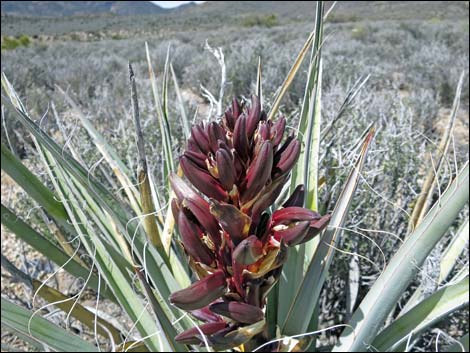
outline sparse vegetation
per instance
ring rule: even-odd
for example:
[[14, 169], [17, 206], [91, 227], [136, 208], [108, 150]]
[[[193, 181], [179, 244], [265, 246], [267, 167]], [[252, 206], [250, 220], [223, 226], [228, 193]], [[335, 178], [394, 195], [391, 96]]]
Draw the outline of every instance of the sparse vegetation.
[[30, 38], [26, 35], [22, 35], [17, 38], [6, 36], [2, 38], [1, 49], [4, 50], [10, 50], [15, 49], [19, 47], [26, 46], [28, 46], [31, 42]]
[[246, 27], [252, 27], [257, 26], [269, 28], [273, 27], [279, 24], [277, 16], [275, 14], [272, 14], [268, 15], [258, 16], [254, 15], [248, 16], [244, 18], [242, 24]]

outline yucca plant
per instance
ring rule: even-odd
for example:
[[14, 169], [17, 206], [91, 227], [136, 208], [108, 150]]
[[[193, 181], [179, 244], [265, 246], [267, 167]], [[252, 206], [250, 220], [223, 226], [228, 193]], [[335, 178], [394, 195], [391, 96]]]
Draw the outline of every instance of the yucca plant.
[[[75, 277], [84, 279], [84, 287], [94, 291], [98, 302], [94, 311], [80, 305], [80, 294], [70, 297], [18, 269], [2, 255], [2, 267], [33, 290], [46, 304], [32, 312], [3, 297], [1, 308], [2, 328], [24, 340], [38, 350], [69, 351], [192, 351], [209, 350], [264, 351], [295, 351], [316, 350], [311, 338], [321, 331], [316, 312], [325, 280], [358, 184], [374, 134], [373, 126], [367, 129], [356, 145], [355, 157], [332, 210], [323, 216], [319, 214], [320, 166], [323, 19], [327, 16], [320, 1], [317, 5], [315, 26], [268, 110], [264, 113], [261, 73], [259, 64], [256, 92], [250, 103], [235, 100], [224, 115], [192, 126], [183, 118], [186, 147], [177, 164], [173, 154], [174, 136], [169, 129], [168, 84], [171, 73], [178, 97], [179, 88], [168, 58], [165, 65], [161, 96], [147, 50], [147, 57], [164, 158], [163, 181], [157, 184], [147, 166], [143, 130], [141, 126], [135, 78], [130, 67], [131, 97], [137, 141], [138, 169], [134, 174], [119, 157], [117, 153], [82, 114], [70, 98], [66, 97], [112, 172], [100, 180], [84, 167], [81, 154], [71, 145], [61, 147], [33, 120], [5, 75], [1, 77], [7, 105], [15, 111], [19, 120], [30, 133], [38, 155], [49, 178], [47, 183], [34, 174], [2, 142], [1, 157], [2, 169], [40, 206], [50, 220], [44, 227], [26, 223], [25, 218], [2, 204], [1, 223], [18, 237]], [[427, 328], [468, 304], [468, 268], [449, 278], [464, 239], [468, 236], [468, 221], [459, 228], [444, 254], [440, 282], [448, 282], [428, 297], [412, 296], [407, 310], [397, 314], [396, 305], [430, 252], [448, 231], [469, 199], [469, 172], [467, 163], [430, 209], [415, 211], [423, 216], [413, 222], [410, 233], [370, 289], [348, 322], [335, 326], [344, 328], [336, 346], [321, 348], [336, 351], [403, 350]], [[278, 116], [279, 105], [310, 48], [311, 54], [297, 133], [285, 137], [286, 119]], [[53, 305], [91, 329], [96, 340], [86, 340], [40, 316], [42, 309]], [[122, 327], [100, 315], [99, 300], [117, 303], [133, 323], [129, 328]], [[468, 334], [450, 348], [468, 350]], [[115, 194], [105, 180], [117, 180], [123, 191]], [[459, 84], [452, 114], [456, 112], [463, 77]], [[169, 189], [161, 193], [161, 185]]]

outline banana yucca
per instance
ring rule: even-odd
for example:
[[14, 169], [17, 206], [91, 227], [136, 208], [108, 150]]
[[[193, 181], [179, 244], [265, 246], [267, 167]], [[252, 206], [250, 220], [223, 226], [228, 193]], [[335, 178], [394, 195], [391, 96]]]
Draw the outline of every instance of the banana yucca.
[[221, 122], [195, 125], [192, 129], [186, 150], [180, 158], [180, 163], [185, 176], [200, 193], [196, 192], [177, 175], [171, 176], [171, 184], [177, 198], [172, 201], [172, 208], [183, 246], [190, 259], [191, 266], [201, 279], [190, 286], [171, 295], [170, 300], [176, 306], [190, 312], [205, 323], [179, 334], [176, 339], [182, 343], [195, 344], [204, 342], [203, 333], [211, 345], [219, 349], [237, 346], [246, 342], [263, 331], [265, 324], [263, 311], [267, 294], [277, 281], [287, 257], [287, 247], [307, 242], [321, 232], [328, 225], [329, 217], [302, 207], [304, 196], [303, 186], [299, 185], [281, 208], [270, 213], [269, 208], [278, 197], [289, 178], [289, 173], [297, 161], [300, 153], [300, 143], [292, 134], [282, 142], [287, 121], [282, 117], [275, 121], [268, 120], [257, 96], [253, 95], [250, 108], [243, 109], [235, 98], [231, 107], [226, 111]]
[[[345, 178], [335, 173], [319, 174], [321, 152], [341, 113], [322, 131], [322, 66], [323, 20], [331, 10], [324, 14], [322, 2], [317, 2], [314, 27], [275, 97], [265, 95], [271, 106], [269, 113], [263, 113], [259, 97], [253, 96], [250, 106], [241, 106], [236, 99], [219, 121], [196, 125], [190, 131], [182, 100], [180, 106], [187, 147], [179, 161], [184, 177], [171, 173], [177, 167], [172, 154], [174, 146], [168, 122], [168, 79], [172, 73], [176, 94], [180, 96], [176, 78], [168, 58], [163, 71], [163, 95], [159, 95], [148, 48], [147, 59], [165, 160], [160, 184], [147, 170], [143, 130], [140, 126], [135, 76], [130, 70], [131, 94], [139, 160], [137, 174], [120, 159], [118, 152], [91, 123], [67, 94], [63, 93], [106, 164], [97, 176], [81, 164], [88, 156], [68, 139], [64, 146], [57, 143], [35, 121], [6, 77], [2, 73], [2, 101], [32, 137], [44, 174], [40, 179], [1, 141], [1, 167], [44, 212], [43, 222], [22, 215], [21, 210], [2, 203], [1, 212], [2, 226], [75, 278], [87, 279], [82, 286], [96, 295], [96, 308], [91, 312], [79, 296], [63, 293], [50, 286], [49, 279], [43, 281], [22, 271], [2, 255], [2, 266], [48, 304], [40, 308], [32, 302], [32, 311], [1, 295], [2, 336], [9, 332], [27, 341], [37, 351], [218, 351], [407, 351], [422, 334], [460, 309], [468, 307], [468, 266], [459, 266], [468, 238], [468, 217], [461, 219], [468, 209], [469, 189], [469, 166], [467, 161], [434, 204], [415, 208], [416, 219], [393, 256], [384, 260], [384, 266], [377, 278], [344, 321], [338, 316], [339, 324], [326, 328], [318, 310], [333, 307], [323, 292], [335, 251], [339, 249], [355, 197], [362, 204], [356, 190], [362, 178], [368, 150], [373, 140], [374, 128], [368, 128], [349, 151], [353, 151]], [[286, 118], [274, 118], [285, 94], [312, 48], [296, 135], [285, 136]], [[441, 257], [438, 289], [427, 297], [423, 295], [424, 282], [409, 296], [410, 287], [427, 258], [453, 227], [458, 226]], [[88, 335], [80, 336], [41, 316], [42, 309], [53, 305], [94, 333], [94, 341]], [[100, 310], [104, 300], [118, 306], [133, 326], [118, 325]], [[334, 347], [312, 338], [319, 333], [342, 327]], [[333, 207], [318, 203], [320, 187], [330, 191], [339, 188]], [[445, 351], [468, 351], [469, 343], [467, 333]], [[461, 75], [449, 121], [455, 119], [465, 75]], [[345, 109], [368, 78], [355, 84], [341, 110]], [[431, 185], [439, 185], [439, 166], [446, 159], [439, 157], [437, 167], [433, 164]], [[435, 186], [428, 186], [419, 197], [431, 201]], [[450, 129], [441, 141], [443, 157], [452, 135]], [[261, 66], [259, 62], [256, 93], [262, 97]], [[176, 198], [166, 200], [168, 175]], [[380, 236], [397, 233], [387, 223]], [[317, 209], [327, 209], [332, 215], [320, 216]], [[287, 188], [292, 195], [279, 205]], [[354, 131], [363, 125], [351, 120]], [[181, 256], [179, 242], [188, 256]], [[174, 236], [174, 222], [180, 237]], [[376, 123], [384, 131], [381, 118]], [[191, 285], [191, 277], [200, 279]], [[163, 186], [165, 193], [156, 194]], [[320, 233], [314, 241], [306, 243]]]

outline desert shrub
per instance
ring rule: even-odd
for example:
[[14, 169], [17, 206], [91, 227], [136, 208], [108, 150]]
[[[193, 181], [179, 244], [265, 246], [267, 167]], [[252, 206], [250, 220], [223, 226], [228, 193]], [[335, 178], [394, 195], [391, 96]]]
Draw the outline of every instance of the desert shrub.
[[355, 22], [359, 20], [359, 19], [356, 15], [344, 14], [335, 14], [333, 13], [328, 20], [329, 22], [334, 23], [353, 22]]
[[19, 44], [22, 46], [28, 46], [31, 42], [30, 37], [26, 35], [21, 35], [18, 39]]
[[355, 27], [354, 27], [351, 32], [351, 37], [356, 40], [360, 40], [363, 41], [367, 40], [368, 32], [368, 28], [362, 25], [360, 25]]
[[276, 14], [272, 14], [268, 15], [254, 15], [243, 18], [242, 25], [246, 27], [252, 27], [257, 26], [270, 28], [278, 25], [278, 19]]
[[25, 35], [22, 35], [16, 38], [7, 36], [5, 36], [2, 40], [1, 49], [6, 50], [10, 50], [18, 48], [18, 47], [27, 46], [31, 43], [31, 40], [29, 36]]

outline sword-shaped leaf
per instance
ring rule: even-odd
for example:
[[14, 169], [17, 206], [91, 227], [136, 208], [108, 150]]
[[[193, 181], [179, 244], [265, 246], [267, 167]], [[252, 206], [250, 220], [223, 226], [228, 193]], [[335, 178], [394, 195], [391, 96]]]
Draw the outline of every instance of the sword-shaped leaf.
[[341, 233], [340, 229], [343, 225], [347, 217], [354, 193], [359, 182], [361, 172], [374, 132], [372, 128], [367, 135], [363, 144], [359, 157], [353, 166], [348, 178], [335, 206], [329, 225], [321, 237], [320, 242], [307, 269], [299, 288], [295, 294], [294, 299], [286, 315], [286, 320], [282, 324], [281, 329], [284, 334], [293, 335], [305, 332], [308, 326], [315, 308], [333, 256], [333, 247], [337, 242]]
[[388, 265], [374, 284], [353, 315], [350, 322], [351, 328], [346, 328], [334, 350], [335, 351], [349, 351], [362, 350], [372, 343], [377, 333], [387, 317], [431, 251], [453, 223], [462, 208], [467, 204], [469, 196], [469, 168], [467, 163], [463, 170], [459, 173], [438, 202], [433, 207], [420, 224], [407, 239], [390, 261]]

